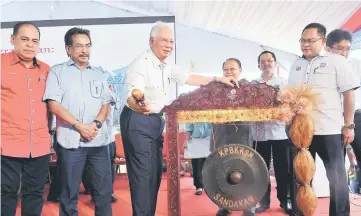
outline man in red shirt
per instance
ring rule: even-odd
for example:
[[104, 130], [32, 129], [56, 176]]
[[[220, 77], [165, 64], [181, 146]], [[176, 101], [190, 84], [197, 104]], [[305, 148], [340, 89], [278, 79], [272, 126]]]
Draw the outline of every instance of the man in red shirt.
[[41, 100], [44, 93], [46, 80], [49, 69], [48, 65], [36, 59], [39, 47], [40, 37], [40, 32], [37, 26], [29, 22], [19, 22], [14, 27], [11, 39], [14, 49], [12, 53], [1, 54], [1, 211], [1, 215], [11, 216], [15, 216], [17, 203], [17, 194], [21, 180], [21, 187], [22, 201], [21, 206], [22, 216], [32, 215], [36, 215], [40, 216], [44, 202], [43, 197], [44, 188], [49, 167], [50, 141], [50, 136], [48, 126], [47, 109], [46, 104]]

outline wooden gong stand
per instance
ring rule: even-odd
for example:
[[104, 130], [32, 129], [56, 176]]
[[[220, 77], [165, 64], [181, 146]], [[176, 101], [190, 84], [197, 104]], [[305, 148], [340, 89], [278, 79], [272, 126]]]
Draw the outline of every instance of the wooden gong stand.
[[165, 140], [168, 140], [167, 148], [168, 154], [167, 164], [168, 204], [168, 216], [181, 216], [180, 188], [180, 156], [178, 138], [179, 124], [186, 123], [206, 122], [213, 123], [223, 123], [240, 121], [245, 122], [270, 121], [281, 120], [278, 116], [281, 104], [277, 99], [279, 88], [270, 86], [263, 83], [249, 82], [245, 80], [239, 80], [240, 88], [232, 88], [220, 83], [213, 82], [183, 96], [181, 96], [170, 105], [165, 107], [162, 111], [166, 113], [166, 129], [167, 131]]

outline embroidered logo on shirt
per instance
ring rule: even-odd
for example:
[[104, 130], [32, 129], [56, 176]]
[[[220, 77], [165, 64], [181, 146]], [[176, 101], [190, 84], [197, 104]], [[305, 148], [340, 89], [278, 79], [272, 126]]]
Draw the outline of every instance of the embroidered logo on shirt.
[[45, 80], [46, 78], [44, 74], [40, 74], [39, 78], [39, 82], [41, 80]]
[[302, 70], [301, 69], [301, 67], [299, 65], [296, 69], [296, 71]]
[[326, 66], [326, 63], [321, 63], [319, 67], [322, 68]]

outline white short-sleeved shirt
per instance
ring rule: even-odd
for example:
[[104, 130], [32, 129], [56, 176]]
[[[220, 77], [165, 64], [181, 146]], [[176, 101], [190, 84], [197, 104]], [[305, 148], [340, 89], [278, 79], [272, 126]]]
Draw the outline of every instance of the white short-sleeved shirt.
[[[258, 122], [254, 123], [251, 127], [252, 131], [252, 137], [254, 141], [260, 141], [277, 140], [281, 140], [288, 139], [286, 132], [285, 126], [285, 122], [279, 121], [272, 121], [270, 122]], [[282, 89], [285, 85], [287, 81], [281, 77], [277, 77], [276, 75], [273, 75], [271, 79], [266, 82], [266, 81], [261, 77], [255, 80], [256, 82], [263, 83], [274, 86], [278, 86]]]
[[342, 100], [342, 93], [352, 89], [356, 89], [361, 86], [359, 81], [358, 81], [356, 73], [353, 72], [346, 58], [340, 55], [327, 52], [322, 52], [309, 62], [304, 58], [300, 58], [295, 61], [291, 67], [288, 81], [288, 85], [295, 86], [298, 84], [308, 84], [312, 86], [314, 91], [320, 94], [321, 103], [313, 109], [312, 114], [315, 126], [315, 135], [324, 135], [341, 134], [344, 123]]
[[355, 92], [355, 109], [357, 110], [361, 109], [361, 88], [358, 88]]
[[[359, 89], [355, 90], [354, 99], [355, 97], [355, 110], [360, 110], [361, 108], [361, 88], [357, 88]], [[358, 72], [358, 80], [361, 86], [361, 71], [358, 71], [356, 73]]]
[[171, 93], [171, 82], [175, 82], [181, 85], [185, 84], [189, 76], [189, 73], [182, 70], [177, 66], [173, 65], [169, 65], [166, 63], [162, 63], [154, 54], [151, 50], [148, 50], [133, 61], [129, 67], [126, 80], [127, 92], [127, 97], [131, 96], [131, 92], [135, 89], [141, 90], [144, 94], [145, 99], [151, 108], [151, 112], [155, 113], [159, 113], [163, 108], [165, 106], [170, 104], [172, 100]]

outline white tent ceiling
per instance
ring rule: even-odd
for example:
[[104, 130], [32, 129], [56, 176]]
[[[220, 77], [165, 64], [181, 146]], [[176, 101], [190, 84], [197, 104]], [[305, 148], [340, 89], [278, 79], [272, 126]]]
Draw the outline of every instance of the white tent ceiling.
[[230, 0], [226, 1], [193, 1], [187, 0], [165, 1], [123, 1], [111, 0], [109, 1], [97, 0], [97, 2], [139, 13], [150, 16], [165, 15], [174, 15], [176, 18], [176, 22], [220, 34], [257, 43], [264, 46], [272, 47], [295, 54], [299, 54], [299, 46], [298, 42], [302, 29], [308, 24], [312, 22], [319, 22], [325, 25], [328, 31], [340, 27], [361, 5], [361, 1], [234, 1]]

